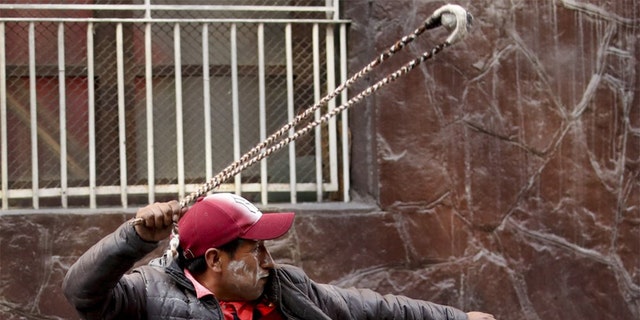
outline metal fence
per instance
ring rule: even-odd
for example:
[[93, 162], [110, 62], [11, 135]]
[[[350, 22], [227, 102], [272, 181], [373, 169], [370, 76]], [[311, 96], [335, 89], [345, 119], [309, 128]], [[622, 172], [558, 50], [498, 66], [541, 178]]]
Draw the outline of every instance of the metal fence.
[[[150, 1], [60, 1], [4, 1], [0, 3], [0, 112], [1, 197], [3, 210], [18, 208], [128, 207], [169, 199], [183, 198], [267, 136], [330, 92], [346, 78], [346, 21], [339, 20], [338, 0], [323, 0], [281, 1]], [[337, 200], [349, 201], [347, 118], [345, 113], [329, 123], [225, 183], [217, 190], [240, 193], [251, 200], [262, 203]], [[344, 92], [338, 104], [347, 100]], [[335, 107], [335, 100], [326, 107]]]

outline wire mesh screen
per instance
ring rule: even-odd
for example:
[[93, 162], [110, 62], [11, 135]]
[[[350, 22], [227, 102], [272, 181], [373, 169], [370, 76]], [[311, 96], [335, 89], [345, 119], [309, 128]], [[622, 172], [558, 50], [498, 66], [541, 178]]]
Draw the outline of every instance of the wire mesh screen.
[[[2, 108], [2, 191], [3, 209], [33, 207], [122, 207], [181, 197], [196, 188], [330, 91], [344, 71], [336, 68], [346, 41], [338, 32], [346, 23], [333, 18], [337, 5], [331, 1], [295, 1], [300, 10], [294, 10], [290, 1], [114, 1], [78, 1], [17, 1], [0, 3], [0, 63], [5, 75], [0, 74], [0, 100]], [[337, 127], [335, 123], [323, 127], [247, 170], [220, 187], [220, 191], [235, 191], [256, 202], [289, 202], [340, 199], [341, 185], [337, 179], [340, 168], [337, 159], [346, 155], [346, 147], [336, 137]]]

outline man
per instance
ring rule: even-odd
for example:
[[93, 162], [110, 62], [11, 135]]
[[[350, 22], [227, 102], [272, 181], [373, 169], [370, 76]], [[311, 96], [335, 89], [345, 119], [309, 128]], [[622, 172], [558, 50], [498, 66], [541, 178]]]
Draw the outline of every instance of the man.
[[[175, 201], [153, 204], [140, 209], [135, 216], [144, 222], [134, 225], [126, 223], [94, 245], [68, 270], [63, 285], [65, 295], [83, 318], [92, 319], [211, 319], [218, 320], [341, 319], [420, 319], [443, 320], [491, 320], [494, 316], [481, 312], [465, 313], [455, 308], [395, 295], [381, 295], [370, 290], [340, 288], [335, 286], [315, 283], [307, 277], [301, 269], [291, 266], [275, 264], [263, 242], [280, 237], [290, 229], [294, 218], [294, 213], [263, 214], [250, 202], [236, 195], [220, 193], [201, 198], [187, 211]], [[174, 221], [178, 221], [179, 243], [177, 259], [157, 259], [126, 274], [133, 264], [156, 248], [159, 241], [167, 238], [171, 232]]]

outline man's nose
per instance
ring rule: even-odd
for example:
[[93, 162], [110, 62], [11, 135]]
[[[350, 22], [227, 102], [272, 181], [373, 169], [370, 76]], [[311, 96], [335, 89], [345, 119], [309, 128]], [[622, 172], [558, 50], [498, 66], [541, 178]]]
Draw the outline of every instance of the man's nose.
[[265, 269], [273, 269], [275, 264], [269, 252], [264, 245], [261, 245], [260, 249], [261, 253], [261, 259], [260, 266]]

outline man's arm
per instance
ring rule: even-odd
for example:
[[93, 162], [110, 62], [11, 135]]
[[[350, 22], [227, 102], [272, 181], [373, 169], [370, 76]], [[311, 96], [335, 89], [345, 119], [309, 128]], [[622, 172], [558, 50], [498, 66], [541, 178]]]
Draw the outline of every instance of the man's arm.
[[285, 276], [286, 280], [282, 281], [283, 287], [293, 283], [293, 290], [285, 290], [291, 295], [287, 297], [284, 291], [281, 298], [286, 306], [294, 313], [307, 311], [305, 310], [295, 310], [299, 307], [304, 309], [305, 303], [300, 301], [304, 297], [311, 299], [310, 303], [314, 304], [332, 319], [390, 319], [453, 320], [495, 320], [492, 315], [481, 312], [472, 312], [466, 313], [456, 308], [426, 301], [413, 299], [399, 295], [382, 295], [369, 289], [343, 288], [326, 284], [319, 284], [310, 280], [301, 269], [294, 267], [286, 267]]
[[405, 296], [388, 294], [382, 295], [372, 290], [351, 288], [347, 289], [329, 285], [318, 285], [328, 292], [335, 294], [338, 298], [339, 303], [346, 303], [349, 307], [352, 317], [359, 319], [405, 319], [446, 320], [468, 320], [467, 314], [456, 308], [427, 301], [412, 299]]
[[472, 312], [466, 313], [456, 308], [427, 301], [413, 299], [400, 295], [381, 295], [373, 290], [349, 288], [351, 289], [345, 289], [329, 285], [320, 285], [327, 287], [329, 291], [333, 291], [337, 292], [344, 303], [351, 305], [350, 309], [351, 315], [354, 319], [405, 319], [446, 320], [495, 320], [493, 315], [481, 312]]
[[119, 310], [136, 312], [136, 305], [129, 305], [135, 303], [139, 306], [145, 299], [138, 299], [144, 292], [144, 283], [140, 274], [134, 274], [125, 279], [123, 276], [137, 261], [156, 248], [159, 240], [166, 238], [170, 234], [174, 215], [178, 218], [183, 214], [183, 210], [176, 201], [165, 203], [157, 203], [138, 210], [136, 216], [143, 219], [144, 223], [135, 227], [126, 222], [113, 233], [105, 237], [83, 254], [71, 267], [68, 271], [63, 282], [63, 290], [70, 303], [86, 318], [104, 318], [104, 311], [115, 311], [114, 316], [118, 315]]
[[[134, 289], [135, 285], [118, 285], [123, 275], [140, 259], [157, 247], [157, 243], [145, 242], [138, 237], [131, 225], [125, 223], [114, 232], [101, 240], [81, 256], [71, 267], [68, 271], [63, 282], [63, 290], [69, 302], [86, 318], [101, 318], [109, 305], [121, 305], [128, 300], [121, 297], [129, 295], [123, 289], [128, 288]], [[133, 278], [131, 282], [137, 282]], [[130, 299], [136, 301], [141, 299]]]

